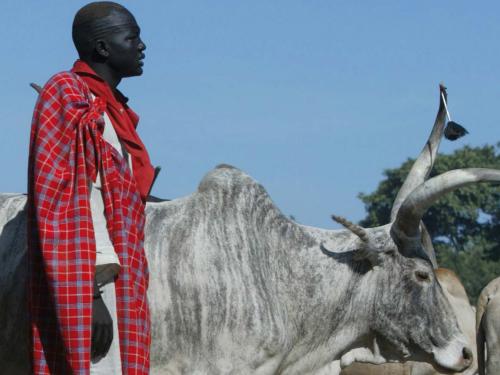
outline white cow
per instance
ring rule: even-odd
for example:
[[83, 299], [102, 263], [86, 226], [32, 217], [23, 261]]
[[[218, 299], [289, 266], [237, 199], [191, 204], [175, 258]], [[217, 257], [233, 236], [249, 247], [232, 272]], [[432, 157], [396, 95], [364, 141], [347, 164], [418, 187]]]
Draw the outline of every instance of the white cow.
[[[303, 226], [291, 221], [278, 210], [262, 186], [237, 168], [222, 166], [208, 173], [192, 195], [171, 201], [151, 204], [147, 207], [146, 250], [151, 274], [149, 293], [152, 323], [152, 374], [309, 374], [336, 360], [346, 365], [356, 360], [379, 363], [391, 360], [423, 360], [454, 371], [461, 371], [470, 366], [473, 360], [466, 336], [461, 332], [451, 306], [436, 278], [431, 262], [422, 247], [420, 221], [428, 207], [445, 193], [464, 185], [481, 181], [500, 181], [500, 170], [472, 169], [451, 171], [426, 181], [443, 131], [445, 115], [442, 102], [432, 133], [396, 199], [391, 222], [383, 226], [365, 229], [335, 216], [346, 230], [328, 230]], [[27, 368], [27, 338], [25, 310], [25, 256], [26, 252], [24, 196], [0, 195], [0, 260], [0, 363], [17, 375]]]
[[477, 342], [479, 370], [480, 375], [489, 374], [487, 375], [500, 374], [500, 276], [491, 281], [482, 291], [478, 299], [476, 320], [477, 328]]

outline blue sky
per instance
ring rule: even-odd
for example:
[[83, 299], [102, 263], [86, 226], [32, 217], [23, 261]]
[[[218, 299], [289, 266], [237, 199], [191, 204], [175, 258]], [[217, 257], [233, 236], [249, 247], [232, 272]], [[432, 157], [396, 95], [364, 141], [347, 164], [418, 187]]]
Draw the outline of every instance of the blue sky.
[[[140, 133], [150, 152], [153, 162], [164, 168], [153, 191], [155, 195], [168, 198], [184, 196], [194, 191], [203, 175], [219, 163], [229, 163], [244, 170], [264, 185], [277, 205], [288, 215], [293, 214], [300, 223], [334, 228], [328, 217], [332, 212], [357, 221], [364, 216], [364, 208], [356, 194], [375, 190], [385, 168], [398, 166], [408, 157], [416, 156], [424, 143], [434, 120], [438, 102], [438, 83], [443, 80], [449, 89], [449, 104], [452, 117], [469, 129], [471, 135], [454, 143], [444, 141], [441, 150], [448, 153], [466, 144], [477, 146], [500, 142], [500, 68], [499, 24], [500, 3], [493, 1], [393, 1], [273, 0], [153, 1], [122, 1], [135, 14], [147, 45], [144, 76], [123, 81], [119, 88], [131, 98], [130, 104], [141, 116]], [[27, 84], [32, 81], [43, 83], [56, 72], [70, 68], [76, 56], [70, 34], [74, 13], [87, 2], [62, 0], [2, 0], [0, 31], [4, 35], [0, 82], [3, 93], [0, 108], [0, 169], [4, 173], [0, 185], [1, 192], [25, 192], [29, 130], [36, 94]]]

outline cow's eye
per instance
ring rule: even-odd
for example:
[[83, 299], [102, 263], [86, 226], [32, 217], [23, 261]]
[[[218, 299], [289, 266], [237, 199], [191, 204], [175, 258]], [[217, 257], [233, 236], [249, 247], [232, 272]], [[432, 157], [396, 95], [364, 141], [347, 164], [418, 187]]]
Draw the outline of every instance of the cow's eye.
[[423, 281], [421, 282], [430, 281], [430, 276], [428, 272], [419, 270], [417, 271], [415, 271], [415, 275], [418, 281]]

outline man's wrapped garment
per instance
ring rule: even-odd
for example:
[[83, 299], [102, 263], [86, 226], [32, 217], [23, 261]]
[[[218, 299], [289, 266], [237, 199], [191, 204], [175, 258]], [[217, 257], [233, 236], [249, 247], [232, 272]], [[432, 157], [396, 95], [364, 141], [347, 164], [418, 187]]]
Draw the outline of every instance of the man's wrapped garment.
[[121, 265], [121, 270], [116, 281], [117, 311], [123, 374], [149, 374], [150, 325], [147, 298], [148, 270], [143, 246], [145, 217], [143, 204], [134, 179], [126, 162], [114, 148], [102, 139], [103, 121], [101, 115], [106, 107], [105, 101], [99, 97], [92, 101], [89, 88], [81, 78], [70, 72], [63, 72], [56, 75], [46, 84], [36, 104], [32, 126], [30, 147], [28, 208], [29, 212], [30, 306], [33, 347], [33, 373], [38, 374], [89, 374], [90, 365], [92, 308], [96, 250], [89, 199], [90, 184], [100, 171], [108, 231]]

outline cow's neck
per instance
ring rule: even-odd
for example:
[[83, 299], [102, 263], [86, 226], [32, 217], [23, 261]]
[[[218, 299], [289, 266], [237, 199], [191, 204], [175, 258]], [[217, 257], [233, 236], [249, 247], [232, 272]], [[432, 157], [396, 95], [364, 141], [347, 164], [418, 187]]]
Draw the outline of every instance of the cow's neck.
[[[369, 327], [375, 287], [377, 282], [376, 273], [368, 263], [352, 262], [353, 253], [359, 246], [359, 239], [349, 231], [330, 231], [307, 227], [301, 227], [310, 239], [307, 247], [294, 248], [291, 243], [282, 250], [287, 252], [288, 267], [278, 268], [286, 273], [279, 276], [288, 283], [280, 286], [290, 291], [288, 301], [290, 305], [286, 310], [295, 312], [295, 316], [289, 316], [293, 327], [297, 328], [296, 337], [301, 337], [282, 365], [300, 373], [300, 368], [309, 368], [313, 364], [324, 364], [340, 358], [352, 349], [364, 348], [369, 344], [373, 344]], [[387, 226], [372, 229], [382, 236], [389, 230]], [[336, 253], [332, 256], [321, 250], [321, 245]], [[317, 348], [311, 352], [311, 347]], [[294, 250], [295, 256], [290, 255]]]

